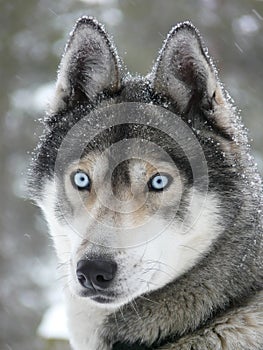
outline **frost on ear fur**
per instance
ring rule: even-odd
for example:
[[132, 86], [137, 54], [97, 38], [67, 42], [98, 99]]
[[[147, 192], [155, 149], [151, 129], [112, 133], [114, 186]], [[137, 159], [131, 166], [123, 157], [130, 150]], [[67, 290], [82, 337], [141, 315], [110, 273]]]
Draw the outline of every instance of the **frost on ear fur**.
[[104, 92], [114, 92], [118, 90], [120, 82], [119, 75], [119, 60], [115, 49], [103, 27], [94, 19], [90, 17], [82, 17], [77, 22], [71, 34], [63, 55], [59, 68], [57, 81], [55, 95], [51, 108], [52, 112], [58, 112], [68, 107], [73, 106], [77, 103], [84, 101], [91, 103], [95, 101], [97, 96]]
[[183, 22], [172, 29], [169, 33], [160, 52], [159, 56], [151, 74], [153, 87], [157, 94], [164, 95], [173, 101], [181, 115], [191, 121], [192, 125], [203, 124], [203, 120], [196, 120], [201, 111], [207, 122], [213, 126], [222, 136], [228, 139], [233, 136], [232, 105], [228, 103], [225, 97], [225, 93], [218, 80], [217, 72], [202, 43], [201, 37], [195, 27], [189, 22]]
[[156, 91], [164, 92], [175, 101], [178, 105], [180, 112], [183, 112], [192, 96], [194, 94], [202, 99], [211, 98], [216, 90], [216, 74], [203, 48], [199, 34], [193, 25], [188, 22], [184, 22], [173, 28], [168, 35], [166, 40], [162, 48], [158, 59], [154, 69], [154, 87]]

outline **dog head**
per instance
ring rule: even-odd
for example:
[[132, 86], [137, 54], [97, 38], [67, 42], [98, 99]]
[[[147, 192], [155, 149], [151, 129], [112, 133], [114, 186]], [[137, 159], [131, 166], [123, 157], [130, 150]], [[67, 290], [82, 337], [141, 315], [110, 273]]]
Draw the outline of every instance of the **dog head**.
[[182, 23], [171, 30], [150, 74], [145, 78], [125, 76], [115, 48], [102, 26], [92, 18], [83, 17], [77, 23], [70, 37], [60, 64], [56, 89], [50, 113], [46, 120], [46, 130], [34, 158], [31, 185], [35, 199], [45, 214], [58, 256], [67, 276], [66, 283], [72, 293], [97, 303], [118, 306], [144, 294], [162, 287], [187, 271], [208, 253], [213, 243], [224, 229], [223, 216], [228, 209], [227, 204], [223, 207], [224, 194], [236, 186], [235, 174], [232, 165], [239, 148], [235, 139], [234, 116], [217, 78], [217, 74], [202, 44], [199, 34], [190, 23]]

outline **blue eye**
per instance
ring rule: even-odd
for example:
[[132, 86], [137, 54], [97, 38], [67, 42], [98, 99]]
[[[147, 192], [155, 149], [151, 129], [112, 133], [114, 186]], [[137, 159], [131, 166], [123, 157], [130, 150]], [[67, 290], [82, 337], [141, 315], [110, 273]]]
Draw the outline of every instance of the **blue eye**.
[[165, 189], [170, 183], [171, 177], [167, 175], [166, 175], [157, 174], [153, 176], [148, 183], [148, 186], [150, 190], [157, 191], [161, 191]]
[[90, 179], [88, 175], [85, 172], [79, 171], [75, 173], [72, 178], [73, 184], [74, 185], [79, 189], [89, 189], [90, 185]]

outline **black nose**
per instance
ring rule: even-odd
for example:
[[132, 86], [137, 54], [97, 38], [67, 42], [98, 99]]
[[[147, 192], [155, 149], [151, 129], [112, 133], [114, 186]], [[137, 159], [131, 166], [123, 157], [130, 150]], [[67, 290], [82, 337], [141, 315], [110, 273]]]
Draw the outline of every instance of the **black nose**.
[[88, 289], [102, 290], [108, 288], [113, 280], [116, 274], [117, 269], [117, 265], [114, 261], [92, 260], [80, 260], [77, 265], [77, 269], [76, 272], [79, 283], [84, 287]]

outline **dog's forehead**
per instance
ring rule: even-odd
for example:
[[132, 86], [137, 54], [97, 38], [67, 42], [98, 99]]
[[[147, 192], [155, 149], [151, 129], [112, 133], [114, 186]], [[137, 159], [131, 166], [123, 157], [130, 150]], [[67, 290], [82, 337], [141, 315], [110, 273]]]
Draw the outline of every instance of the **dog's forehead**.
[[135, 154], [134, 154], [133, 150], [127, 150], [127, 152], [120, 157], [115, 157], [117, 152], [108, 150], [102, 154], [98, 151], [91, 151], [78, 161], [74, 161], [69, 167], [70, 171], [78, 168], [91, 172], [102, 173], [111, 170], [113, 171], [118, 168], [123, 170], [127, 168], [132, 175], [137, 173], [144, 174], [150, 172], [159, 168], [174, 168], [175, 166], [174, 162], [168, 158], [162, 157], [161, 153], [154, 154], [154, 151], [149, 147], [149, 152], [142, 158]]
[[[75, 143], [70, 143], [71, 151], [76, 144], [77, 152], [72, 152], [73, 158], [68, 158], [68, 152], [62, 160], [68, 164], [67, 168], [69, 172], [81, 169], [85, 171], [94, 179], [98, 179], [98, 183], [105, 176], [112, 181], [129, 185], [137, 181], [136, 178], [140, 181], [146, 181], [151, 176], [159, 172], [165, 172], [173, 174], [177, 176], [177, 169], [180, 168], [182, 161], [180, 146], [173, 140], [168, 140], [166, 135], [161, 131], [156, 130], [150, 126], [130, 123], [118, 124], [99, 133], [88, 143], [85, 137], [85, 132], [81, 133], [82, 139], [78, 138]], [[83, 145], [83, 152], [78, 152]], [[74, 155], [79, 155], [79, 157], [74, 157]], [[176, 161], [180, 158], [180, 162]]]
[[[126, 151], [120, 154], [119, 150], [112, 149], [108, 149], [104, 152], [100, 152], [96, 150], [91, 151], [84, 156], [79, 161], [75, 161], [67, 167], [69, 173], [79, 169], [84, 170], [94, 178], [100, 179], [108, 175], [114, 181], [118, 180], [124, 183], [130, 184], [130, 182], [140, 180], [145, 180], [150, 176], [158, 172], [170, 172], [174, 173], [177, 172], [177, 168], [172, 160], [164, 154], [153, 149], [150, 144], [148, 146], [148, 152], [144, 153], [144, 157], [142, 157], [131, 147], [127, 148]], [[146, 143], [144, 151], [147, 150], [147, 145]]]

